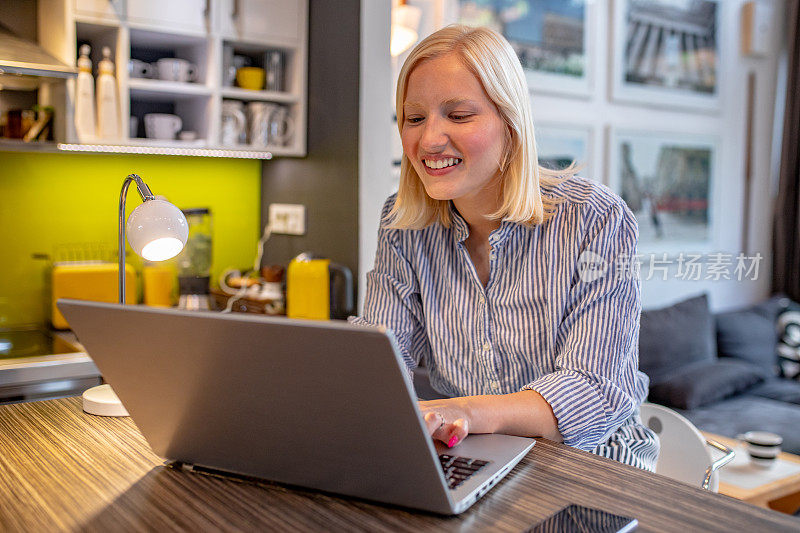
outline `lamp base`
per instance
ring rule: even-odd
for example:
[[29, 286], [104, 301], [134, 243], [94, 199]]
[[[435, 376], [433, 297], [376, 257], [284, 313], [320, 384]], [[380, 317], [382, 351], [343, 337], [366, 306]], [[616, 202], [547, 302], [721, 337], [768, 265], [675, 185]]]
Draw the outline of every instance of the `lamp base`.
[[83, 401], [83, 410], [88, 413], [94, 415], [119, 417], [124, 416], [129, 416], [129, 414], [109, 384], [103, 384], [86, 390], [82, 395]]

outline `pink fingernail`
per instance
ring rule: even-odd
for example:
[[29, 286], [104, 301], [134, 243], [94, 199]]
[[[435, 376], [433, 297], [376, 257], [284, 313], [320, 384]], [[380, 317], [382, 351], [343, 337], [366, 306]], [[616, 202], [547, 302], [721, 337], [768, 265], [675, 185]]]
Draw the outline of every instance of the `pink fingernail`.
[[451, 448], [456, 445], [459, 441], [459, 439], [457, 435], [453, 435], [455, 436], [452, 436], [447, 445]]

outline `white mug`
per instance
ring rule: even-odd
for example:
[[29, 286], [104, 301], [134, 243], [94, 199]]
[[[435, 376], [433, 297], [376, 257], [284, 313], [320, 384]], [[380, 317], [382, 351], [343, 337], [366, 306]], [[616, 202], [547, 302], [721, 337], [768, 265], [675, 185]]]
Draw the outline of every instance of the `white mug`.
[[289, 107], [282, 105], [277, 105], [269, 115], [268, 134], [268, 144], [275, 146], [282, 146], [287, 145], [294, 132], [294, 121], [289, 112]]
[[769, 468], [774, 465], [781, 451], [781, 446], [783, 442], [783, 438], [777, 434], [765, 431], [749, 431], [744, 434], [737, 436], [744, 442], [752, 464], [765, 468]]
[[138, 59], [130, 59], [128, 65], [129, 77], [134, 78], [151, 78], [153, 75], [153, 66], [150, 64]]
[[289, 113], [289, 108], [281, 104], [266, 102], [250, 102], [247, 107], [249, 124], [248, 135], [248, 141], [254, 148], [264, 148], [268, 146], [284, 146], [294, 133], [294, 122]]
[[154, 113], [144, 115], [145, 130], [147, 138], [163, 140], [174, 140], [176, 135], [182, 128], [182, 121], [180, 117], [172, 114]]
[[248, 141], [253, 147], [262, 148], [267, 146], [269, 142], [269, 119], [277, 104], [266, 102], [250, 102], [247, 106], [247, 116], [249, 125], [248, 130]]
[[222, 105], [221, 144], [227, 146], [231, 146], [239, 144], [241, 135], [245, 130], [247, 122], [243, 110], [243, 103], [238, 101], [224, 101]]
[[178, 58], [161, 58], [156, 63], [158, 78], [162, 80], [182, 82], [194, 82], [197, 78], [197, 73], [195, 65], [186, 60]]

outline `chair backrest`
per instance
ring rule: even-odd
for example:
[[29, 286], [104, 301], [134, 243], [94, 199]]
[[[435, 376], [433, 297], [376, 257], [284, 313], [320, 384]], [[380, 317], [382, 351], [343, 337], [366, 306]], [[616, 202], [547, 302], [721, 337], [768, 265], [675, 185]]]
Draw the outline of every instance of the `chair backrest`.
[[[706, 444], [706, 440], [696, 427], [687, 419], [673, 410], [656, 404], [643, 403], [640, 412], [643, 423], [659, 435], [661, 447], [655, 472], [698, 487], [702, 486], [706, 470], [713, 461], [710, 449]], [[715, 471], [710, 479], [709, 490], [717, 493], [719, 484], [718, 475]]]

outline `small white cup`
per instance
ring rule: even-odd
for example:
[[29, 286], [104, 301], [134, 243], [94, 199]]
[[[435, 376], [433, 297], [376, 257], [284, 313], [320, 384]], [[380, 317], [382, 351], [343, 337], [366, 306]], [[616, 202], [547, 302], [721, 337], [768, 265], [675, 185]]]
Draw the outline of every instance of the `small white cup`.
[[172, 114], [154, 113], [144, 115], [145, 132], [148, 138], [163, 140], [174, 140], [176, 135], [182, 128], [182, 121], [180, 117]]
[[778, 456], [781, 452], [781, 446], [783, 442], [783, 438], [779, 435], [774, 433], [763, 431], [749, 431], [746, 433], [738, 436], [744, 442], [751, 461], [755, 465], [764, 468], [771, 468], [777, 461]]
[[153, 76], [153, 68], [150, 64], [138, 59], [130, 59], [128, 65], [129, 73], [129, 77], [134, 78], [149, 78]]
[[163, 58], [156, 61], [156, 66], [158, 78], [165, 81], [192, 82], [196, 81], [197, 77], [197, 71], [195, 65], [186, 60], [178, 58]]

